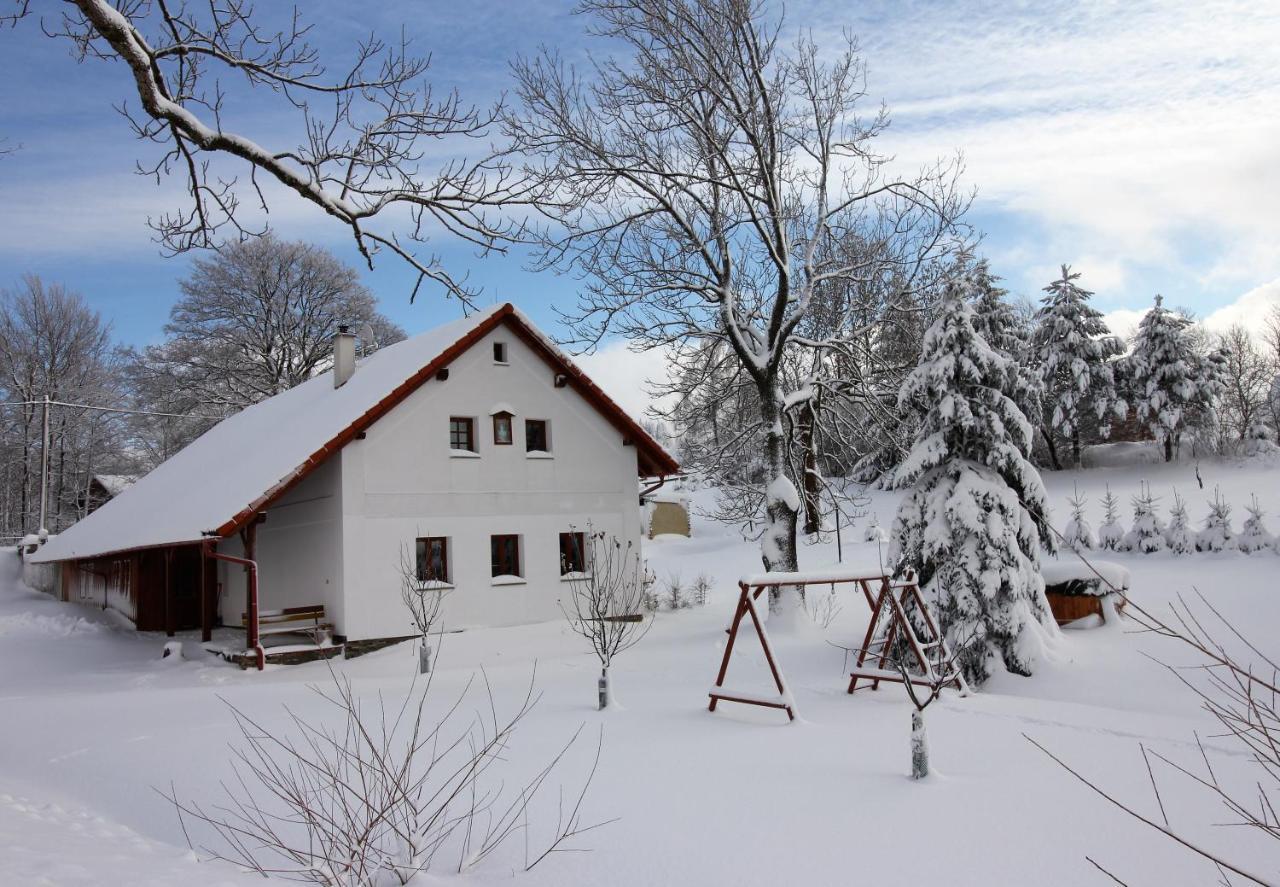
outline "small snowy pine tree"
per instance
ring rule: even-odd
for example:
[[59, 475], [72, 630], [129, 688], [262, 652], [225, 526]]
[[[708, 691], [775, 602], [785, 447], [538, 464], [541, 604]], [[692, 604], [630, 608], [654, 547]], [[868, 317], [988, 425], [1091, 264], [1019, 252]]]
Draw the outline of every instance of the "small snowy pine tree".
[[1271, 550], [1275, 542], [1271, 534], [1266, 528], [1264, 522], [1265, 513], [1259, 504], [1255, 494], [1250, 505], [1246, 510], [1249, 515], [1243, 523], [1241, 532], [1238, 538], [1238, 549], [1247, 554]]
[[1000, 660], [1011, 673], [1031, 674], [1046, 636], [1056, 632], [1038, 569], [1042, 540], [1053, 550], [1046, 519], [1046, 497], [1039, 473], [1026, 458], [1031, 444], [1031, 426], [1004, 390], [1011, 370], [1009, 360], [992, 349], [974, 329], [973, 310], [960, 283], [950, 283], [936, 319], [924, 337], [919, 363], [903, 383], [899, 395], [899, 409], [920, 415], [920, 432], [897, 473], [912, 485], [896, 515], [890, 559], [898, 576], [913, 570], [927, 599], [936, 608], [941, 627], [953, 649], [964, 649], [959, 665], [972, 683], [981, 684]]
[[1191, 321], [1164, 308], [1158, 294], [1153, 307], [1141, 320], [1131, 353], [1125, 360], [1125, 367], [1135, 402], [1137, 418], [1144, 423], [1163, 450], [1165, 461], [1171, 461], [1190, 420], [1197, 414], [1208, 416], [1214, 411], [1203, 409], [1202, 395], [1216, 392], [1217, 373], [1208, 372], [1212, 364], [1196, 354], [1189, 331]]
[[1104, 520], [1098, 531], [1098, 544], [1101, 549], [1110, 550], [1123, 550], [1125, 533], [1119, 521], [1119, 499], [1110, 490], [1108, 485], [1102, 501], [1104, 512]]
[[1063, 540], [1066, 545], [1076, 551], [1089, 550], [1097, 548], [1097, 540], [1085, 514], [1087, 499], [1080, 494], [1078, 488], [1074, 488], [1074, 495], [1067, 500], [1072, 507], [1072, 515], [1064, 531]]
[[1032, 344], [1039, 363], [1039, 373], [1044, 389], [1045, 436], [1055, 468], [1061, 466], [1054, 439], [1055, 432], [1071, 444], [1071, 464], [1079, 467], [1082, 442], [1082, 423], [1091, 415], [1099, 421], [1102, 436], [1109, 435], [1109, 414], [1124, 414], [1125, 404], [1115, 397], [1115, 382], [1110, 359], [1121, 352], [1122, 346], [1109, 332], [1101, 314], [1086, 303], [1093, 294], [1076, 285], [1080, 276], [1064, 264], [1061, 278], [1046, 287]]
[[1134, 521], [1131, 530], [1124, 536], [1124, 549], [1144, 553], [1152, 553], [1164, 550], [1167, 545], [1164, 534], [1165, 530], [1156, 512], [1157, 499], [1151, 495], [1147, 482], [1141, 482], [1139, 494], [1133, 497]]
[[1197, 551], [1215, 551], [1234, 550], [1237, 545], [1230, 523], [1232, 507], [1221, 496], [1219, 489], [1215, 486], [1214, 498], [1210, 504], [1210, 512], [1206, 517], [1204, 526], [1197, 537], [1196, 546]]
[[1171, 509], [1171, 521], [1165, 533], [1166, 544], [1171, 551], [1177, 554], [1189, 553], [1195, 551], [1195, 539], [1189, 527], [1189, 518], [1185, 500], [1174, 490], [1174, 503]]

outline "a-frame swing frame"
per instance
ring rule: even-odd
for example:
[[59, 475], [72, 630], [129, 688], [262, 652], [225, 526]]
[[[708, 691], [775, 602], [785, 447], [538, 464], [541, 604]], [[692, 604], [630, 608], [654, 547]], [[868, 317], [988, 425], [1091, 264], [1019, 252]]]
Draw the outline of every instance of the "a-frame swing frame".
[[[740, 591], [716, 681], [709, 692], [709, 710], [714, 712], [721, 700], [784, 710], [790, 722], [796, 719], [795, 705], [773, 651], [755, 603], [767, 588], [855, 584], [870, 608], [872, 616], [850, 677], [847, 693], [854, 693], [860, 680], [869, 680], [871, 689], [877, 690], [881, 681], [906, 683], [931, 689], [953, 685], [964, 696], [971, 692], [958, 668], [932, 614], [926, 605], [912, 576], [896, 581], [890, 575], [771, 573], [739, 580]], [[751, 619], [777, 691], [776, 697], [726, 688], [725, 680], [739, 630], [746, 617]], [[896, 668], [889, 668], [891, 651], [899, 637], [913, 654], [920, 671], [918, 675]], [[919, 613], [925, 636], [921, 639], [907, 613], [909, 607]], [[935, 660], [948, 665], [940, 675], [934, 665]], [[931, 657], [929, 652], [937, 650], [938, 656]]]

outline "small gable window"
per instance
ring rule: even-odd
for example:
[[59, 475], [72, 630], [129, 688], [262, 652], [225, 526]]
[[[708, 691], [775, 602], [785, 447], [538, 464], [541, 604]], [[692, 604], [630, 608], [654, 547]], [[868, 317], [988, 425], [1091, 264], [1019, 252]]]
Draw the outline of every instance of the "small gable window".
[[475, 452], [474, 420], [469, 417], [450, 417], [450, 449], [457, 450]]
[[548, 421], [539, 419], [525, 419], [525, 425], [526, 451], [531, 452], [550, 452]]
[[495, 363], [504, 364], [508, 363], [507, 356], [507, 346], [505, 342], [493, 342], [493, 359]]
[[513, 421], [513, 417], [511, 413], [503, 411], [501, 412], [493, 413], [494, 445], [511, 445], [513, 442], [513, 433], [512, 429]]

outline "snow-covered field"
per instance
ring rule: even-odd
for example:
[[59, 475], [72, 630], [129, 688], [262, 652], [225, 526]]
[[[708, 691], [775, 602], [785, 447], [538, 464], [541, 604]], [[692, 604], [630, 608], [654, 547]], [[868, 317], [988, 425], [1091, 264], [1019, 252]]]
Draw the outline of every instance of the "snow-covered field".
[[[483, 665], [501, 708], [517, 705], [535, 668], [541, 699], [518, 733], [502, 774], [514, 786], [546, 762], [581, 724], [584, 735], [553, 778], [573, 789], [591, 765], [598, 730], [603, 730], [603, 758], [586, 802], [585, 819], [617, 820], [576, 843], [591, 852], [558, 854], [524, 875], [522, 842], [516, 841], [457, 880], [472, 884], [582, 885], [939, 883], [992, 885], [1109, 883], [1086, 856], [1133, 884], [1205, 884], [1217, 878], [1210, 866], [1112, 807], [1036, 750], [1023, 734], [1045, 745], [1116, 796], [1158, 816], [1139, 745], [1195, 765], [1199, 733], [1220, 778], [1246, 789], [1252, 776], [1246, 757], [1217, 733], [1188, 690], [1150, 657], [1186, 662], [1186, 654], [1169, 641], [1110, 629], [1067, 632], [1053, 661], [1031, 679], [1000, 675], [973, 698], [947, 697], [927, 713], [936, 778], [917, 784], [907, 779], [909, 704], [898, 686], [847, 696], [842, 652], [824, 641], [853, 645], [861, 638], [866, 606], [848, 592], [831, 628], [773, 638], [801, 717], [791, 726], [780, 712], [727, 704], [711, 715], [705, 695], [719, 661], [738, 574], [758, 572], [757, 548], [720, 527], [696, 519], [693, 539], [662, 539], [646, 548], [660, 581], [677, 572], [688, 586], [702, 572], [716, 580], [706, 608], [660, 614], [652, 633], [613, 666], [620, 711], [594, 711], [596, 669], [582, 642], [561, 623], [446, 635], [431, 695], [443, 709]], [[222, 699], [282, 730], [286, 706], [313, 718], [327, 711], [310, 686], [329, 681], [324, 663], [244, 673], [219, 662], [159, 660], [163, 636], [135, 634], [96, 614], [21, 589], [15, 557], [0, 558], [0, 884], [250, 884], [261, 880], [188, 852], [178, 821], [157, 789], [209, 801], [230, 772], [227, 745], [237, 733]], [[1159, 612], [1172, 597], [1198, 588], [1266, 648], [1280, 633], [1280, 554], [1106, 555], [1132, 569], [1132, 597]], [[1203, 462], [1201, 492], [1190, 465], [1145, 465], [1125, 453], [1122, 466], [1046, 475], [1057, 527], [1064, 524], [1073, 483], [1090, 496], [1093, 527], [1101, 521], [1100, 495], [1107, 483], [1125, 505], [1146, 479], [1166, 512], [1176, 485], [1198, 526], [1216, 484], [1234, 505], [1237, 528], [1252, 493], [1274, 515], [1280, 511], [1280, 465]], [[1272, 876], [1280, 876], [1272, 842], [1243, 829], [1219, 827], [1229, 817], [1211, 798], [1170, 775], [1160, 781], [1173, 827]], [[336, 665], [361, 694], [401, 695], [411, 683], [415, 651], [404, 646]], [[729, 673], [734, 688], [768, 687], [764, 665], [748, 634]], [[844, 562], [874, 568], [879, 555], [858, 526], [845, 529]], [[533, 842], [555, 826], [555, 793], [540, 800], [530, 822]], [[832, 541], [801, 551], [805, 569], [834, 564], [836, 547]], [[898, 495], [873, 492], [870, 510], [888, 527]], [[486, 703], [473, 694], [463, 713]]]

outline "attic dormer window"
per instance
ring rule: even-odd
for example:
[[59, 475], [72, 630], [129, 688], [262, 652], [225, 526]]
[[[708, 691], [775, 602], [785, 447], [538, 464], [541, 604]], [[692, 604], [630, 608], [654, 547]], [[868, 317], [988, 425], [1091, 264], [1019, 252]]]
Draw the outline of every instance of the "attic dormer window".
[[507, 357], [507, 347], [505, 342], [493, 342], [493, 358], [495, 363], [500, 364], [505, 364], [508, 362]]
[[512, 430], [513, 422], [513, 415], [509, 412], [502, 411], [493, 414], [494, 439], [495, 445], [511, 445], [513, 442], [513, 434]]

